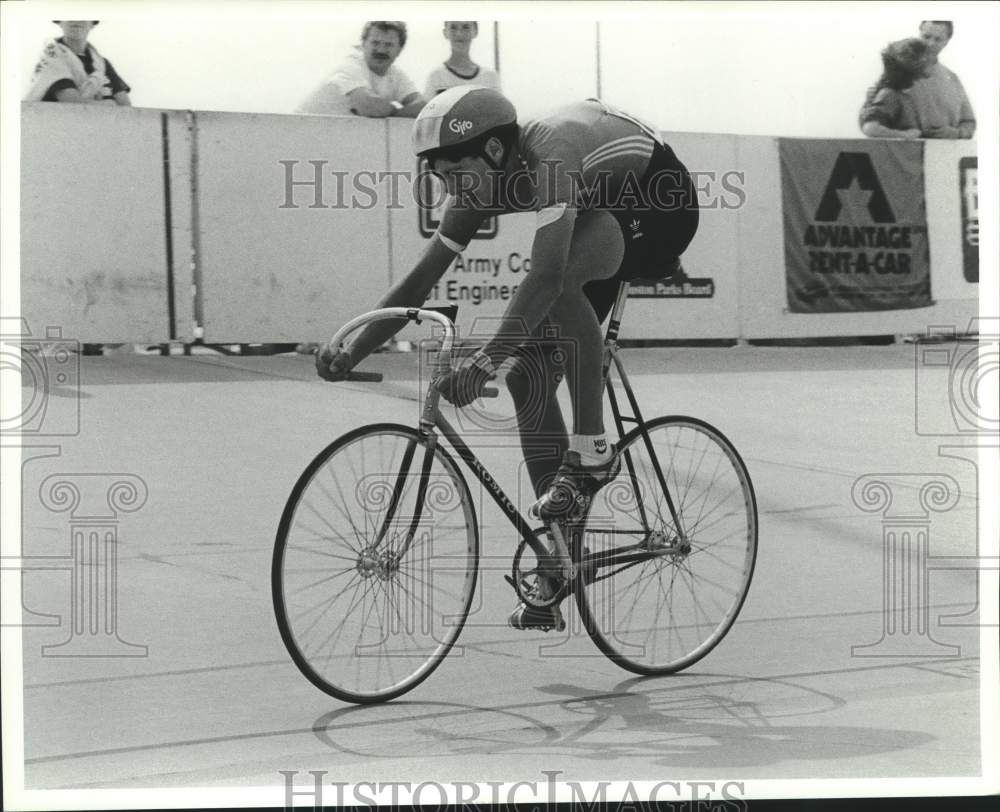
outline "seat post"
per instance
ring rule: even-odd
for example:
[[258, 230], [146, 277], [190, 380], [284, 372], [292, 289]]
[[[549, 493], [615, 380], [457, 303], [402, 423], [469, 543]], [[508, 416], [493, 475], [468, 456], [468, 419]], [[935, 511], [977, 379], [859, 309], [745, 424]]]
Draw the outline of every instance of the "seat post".
[[612, 399], [612, 404], [616, 407], [614, 400], [614, 392], [610, 390], [610, 380], [608, 375], [614, 352], [617, 347], [617, 339], [627, 297], [629, 285], [629, 281], [621, 281], [619, 287], [616, 299], [611, 312], [605, 336], [602, 366], [602, 379], [609, 388], [609, 393]]
[[[616, 429], [620, 438], [625, 435], [624, 421], [638, 422], [634, 415], [637, 414], [637, 408], [628, 385], [627, 379], [623, 378], [625, 385], [633, 410], [633, 417], [623, 417], [610, 375], [610, 367], [616, 356], [618, 334], [626, 303], [630, 282], [622, 280], [620, 283], [616, 299], [611, 312], [605, 338], [602, 365], [602, 380], [610, 403]], [[618, 365], [619, 374], [623, 374], [623, 369]]]
[[629, 283], [626, 279], [620, 282], [617, 297], [611, 312], [605, 338], [606, 342], [616, 343], [620, 326], [623, 315], [628, 294]]

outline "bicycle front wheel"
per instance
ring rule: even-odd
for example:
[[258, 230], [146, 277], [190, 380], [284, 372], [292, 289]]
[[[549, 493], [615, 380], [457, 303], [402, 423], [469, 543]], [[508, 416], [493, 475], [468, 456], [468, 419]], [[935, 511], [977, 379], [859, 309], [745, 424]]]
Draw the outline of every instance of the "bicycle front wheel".
[[478, 530], [469, 488], [450, 455], [438, 445], [428, 454], [427, 439], [410, 426], [380, 424], [359, 428], [338, 439], [319, 454], [299, 478], [286, 505], [277, 534], [272, 567], [272, 592], [277, 622], [286, 647], [301, 672], [318, 688], [345, 702], [366, 703], [390, 700], [417, 686], [440, 664], [455, 642], [465, 622], [475, 590], [479, 549]]
[[601, 651], [625, 669], [642, 674], [662, 674], [680, 671], [702, 658], [720, 642], [734, 622], [747, 595], [756, 559], [758, 526], [755, 496], [746, 467], [732, 444], [716, 429], [695, 417], [658, 417], [630, 431], [621, 441], [622, 469], [617, 479], [598, 492], [585, 522], [578, 529], [586, 576], [575, 597], [586, 629]]

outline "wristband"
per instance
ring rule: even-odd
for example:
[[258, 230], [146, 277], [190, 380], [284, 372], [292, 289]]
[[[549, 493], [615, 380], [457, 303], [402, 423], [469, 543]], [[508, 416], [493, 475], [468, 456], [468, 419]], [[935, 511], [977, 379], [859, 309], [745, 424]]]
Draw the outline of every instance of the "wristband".
[[464, 251], [467, 246], [461, 245], [455, 241], [438, 232], [437, 235], [440, 241], [449, 249], [456, 254]]
[[400, 102], [396, 100], [393, 100], [389, 102], [395, 112], [403, 109], [404, 105]]
[[471, 357], [470, 361], [471, 365], [475, 366], [487, 373], [488, 376], [493, 377], [495, 374], [495, 367], [487, 354], [481, 348]]

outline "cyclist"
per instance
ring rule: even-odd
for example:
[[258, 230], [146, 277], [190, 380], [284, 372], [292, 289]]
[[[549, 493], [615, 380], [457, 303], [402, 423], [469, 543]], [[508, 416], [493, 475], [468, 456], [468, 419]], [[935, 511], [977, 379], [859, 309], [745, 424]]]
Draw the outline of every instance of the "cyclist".
[[[543, 519], [559, 518], [583, 503], [619, 473], [620, 461], [604, 433], [602, 385], [603, 340], [600, 325], [610, 312], [621, 279], [665, 277], [680, 272], [679, 257], [695, 234], [699, 216], [694, 186], [685, 167], [652, 127], [594, 98], [570, 105], [519, 125], [513, 104], [497, 90], [464, 85], [447, 90], [430, 100], [414, 122], [413, 148], [444, 181], [450, 197], [438, 229], [411, 271], [377, 304], [381, 307], [421, 304], [487, 216], [528, 211], [538, 212], [529, 274], [521, 281], [494, 335], [485, 345], [437, 383], [444, 397], [459, 408], [475, 400], [502, 362], [513, 359], [505, 379], [514, 401], [528, 472], [538, 498], [529, 513]], [[317, 371], [325, 380], [341, 380], [350, 369], [402, 327], [402, 322], [384, 321], [368, 325], [340, 354], [325, 346], [317, 356]], [[514, 628], [547, 628], [562, 625], [558, 606], [542, 610], [520, 604], [509, 619]], [[570, 386], [574, 433], [569, 437], [555, 394], [563, 372]], [[562, 364], [543, 342], [555, 333], [566, 357]], [[554, 446], [556, 454], [539, 454], [540, 445]]]

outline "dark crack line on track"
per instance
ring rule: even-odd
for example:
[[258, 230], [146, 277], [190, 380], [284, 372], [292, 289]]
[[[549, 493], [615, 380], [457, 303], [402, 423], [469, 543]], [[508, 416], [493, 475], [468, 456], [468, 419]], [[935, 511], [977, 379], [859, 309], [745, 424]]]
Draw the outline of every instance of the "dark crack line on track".
[[[278, 660], [258, 661], [205, 667], [103, 677], [97, 677], [29, 684], [23, 686], [24, 690], [32, 690], [56, 687], [67, 687], [84, 684], [108, 683], [128, 680], [173, 677], [247, 668], [270, 667], [281, 665], [291, 665], [290, 658]], [[738, 618], [734, 628], [744, 624], [751, 624], [837, 618], [855, 617], [884, 614], [882, 609], [873, 609], [805, 615], [792, 615], [776, 617], [746, 618]], [[543, 642], [550, 638], [537, 636], [530, 638], [520, 638], [510, 637], [467, 643], [459, 641], [456, 645], [465, 649], [501, 655], [516, 659], [525, 659], [520, 655], [509, 653], [490, 651], [488, 647], [509, 644], [514, 640]], [[928, 609], [940, 609], [963, 608], [971, 605], [967, 603], [932, 604]], [[939, 628], [963, 628], [950, 626]], [[905, 610], [900, 610], [895, 614], [900, 614]]]
[[[122, 754], [260, 739], [315, 733], [315, 725], [309, 727], [183, 740], [27, 758], [23, 764], [30, 765]], [[649, 694], [689, 689], [710, 688], [744, 683], [767, 682], [909, 668], [916, 664], [912, 662], [896, 662], [873, 665], [773, 675], [732, 677], [723, 675], [689, 673], [672, 675], [669, 680], [697, 678], [713, 680], [709, 682], [693, 682], [686, 686], [673, 686], [641, 692]], [[469, 708], [408, 716], [404, 719], [366, 719], [340, 726], [327, 726], [325, 730], [349, 730], [360, 725], [371, 727], [438, 719], [478, 712], [512, 712], [543, 708], [563, 704], [565, 699], [519, 703], [498, 707]], [[916, 663], [920, 665], [962, 662], [978, 662], [978, 657], [944, 658]], [[598, 693], [585, 699], [619, 696], [624, 692]]]

